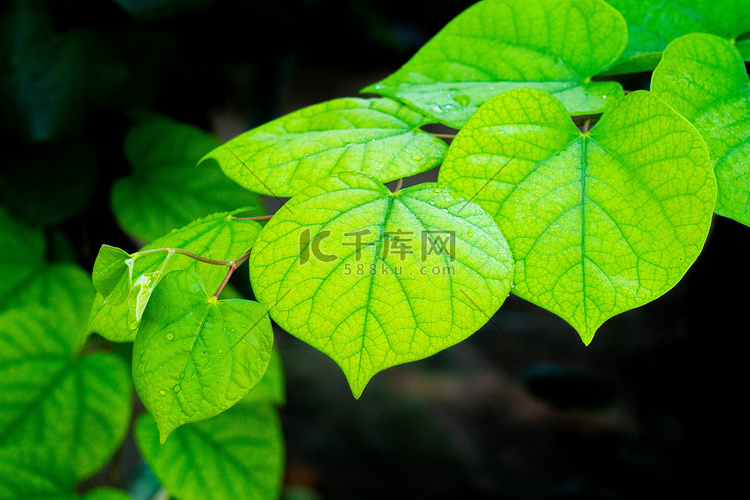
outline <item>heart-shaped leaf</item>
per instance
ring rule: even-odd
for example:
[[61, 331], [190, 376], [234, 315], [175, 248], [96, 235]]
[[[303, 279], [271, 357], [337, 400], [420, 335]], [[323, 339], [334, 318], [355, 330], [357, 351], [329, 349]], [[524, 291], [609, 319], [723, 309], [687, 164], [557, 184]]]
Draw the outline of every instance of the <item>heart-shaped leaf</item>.
[[440, 173], [438, 184], [450, 186], [479, 202], [494, 218], [507, 238], [515, 260], [515, 294], [559, 315], [577, 330], [585, 344], [589, 344], [600, 325], [614, 315], [649, 302], [673, 287], [700, 253], [710, 225], [716, 187], [706, 146], [694, 127], [658, 98], [645, 91], [633, 92], [614, 105], [589, 132], [581, 133], [571, 120], [563, 106], [550, 95], [530, 88], [505, 92], [485, 104], [454, 139]]
[[26, 308], [7, 311], [0, 315], [0, 413], [0, 447], [44, 446], [71, 463], [76, 480], [87, 477], [104, 465], [123, 440], [128, 428], [132, 403], [129, 371], [123, 361], [113, 354], [101, 352], [81, 357], [75, 356], [86, 337], [80, 333], [67, 330], [60, 322], [56, 313], [38, 309]]
[[616, 82], [591, 82], [590, 78], [613, 63], [619, 57], [627, 42], [627, 26], [621, 15], [602, 0], [539, 0], [532, 2], [520, 2], [513, 0], [482, 0], [457, 16], [419, 50], [405, 65], [382, 81], [363, 90], [403, 101], [444, 124], [456, 128], [461, 128], [483, 102], [505, 90], [521, 87], [532, 87], [550, 92], [560, 99], [571, 114], [585, 114], [602, 112], [608, 102], [623, 95], [622, 87]]
[[215, 158], [228, 176], [249, 190], [271, 196], [291, 197], [304, 188], [328, 176], [349, 171], [363, 172], [385, 182], [413, 175], [437, 166], [443, 158], [446, 148], [443, 141], [418, 128], [431, 122], [420, 114], [403, 105], [389, 99], [340, 98], [303, 108], [242, 134], [214, 150], [204, 158]]
[[219, 500], [252, 499], [274, 499], [279, 497], [283, 470], [283, 440], [276, 410], [270, 405], [242, 405], [236, 406], [213, 418], [196, 423], [189, 424], [176, 429], [170, 439], [161, 444], [159, 431], [152, 417], [145, 414], [139, 417], [135, 425], [135, 438], [139, 449], [161, 483], [172, 495], [183, 500], [202, 500], [208, 498]]
[[[135, 309], [131, 311], [131, 306], [140, 308], [141, 314], [145, 307], [159, 277], [173, 270], [191, 270], [196, 272], [208, 290], [212, 291], [220, 285], [227, 272], [227, 267], [202, 262], [181, 254], [171, 254], [166, 251], [135, 256], [133, 264], [132, 277], [133, 283], [144, 280], [143, 276], [150, 277], [146, 291], [142, 285], [132, 292], [128, 289], [127, 294], [133, 293], [132, 299], [118, 304], [106, 303], [102, 294], [97, 294], [90, 312], [88, 328], [114, 342], [130, 342], [134, 340], [138, 329], [139, 315]], [[194, 221], [190, 224], [156, 240], [142, 248], [141, 252], [163, 248], [179, 248], [207, 258], [219, 261], [230, 261], [238, 259], [251, 248], [261, 228], [258, 222], [243, 218], [245, 211], [241, 209], [236, 211], [219, 213]], [[118, 286], [127, 286], [126, 280]]]
[[310, 187], [289, 201], [289, 209], [278, 212], [259, 235], [250, 258], [250, 275], [254, 293], [280, 327], [332, 357], [344, 371], [355, 397], [359, 397], [372, 376], [385, 368], [430, 356], [467, 338], [489, 320], [509, 294], [513, 261], [503, 236], [491, 218], [480, 207], [433, 183], [423, 184], [392, 193], [380, 182], [362, 174], [343, 174]]
[[181, 271], [167, 273], [152, 294], [144, 313], [133, 350], [133, 379], [136, 389], [144, 404], [157, 423], [163, 443], [174, 429], [189, 422], [197, 422], [217, 415], [244, 398], [261, 379], [270, 361], [273, 342], [273, 334], [270, 320], [264, 308], [257, 302], [239, 299], [219, 300], [209, 295], [195, 271]]
[[750, 81], [740, 54], [730, 42], [709, 34], [691, 34], [674, 40], [665, 50], [662, 61], [652, 75], [652, 91], [691, 122], [699, 131], [709, 147], [718, 185], [718, 195], [715, 212], [750, 226]]
[[258, 196], [242, 188], [226, 177], [216, 163], [211, 161], [196, 163], [205, 154], [220, 144], [218, 140], [196, 127], [164, 118], [155, 118], [138, 124], [131, 129], [125, 139], [124, 150], [133, 168], [132, 174], [115, 182], [113, 187], [111, 203], [114, 214], [121, 227], [130, 235], [146, 242], [150, 242], [198, 218], [217, 212], [232, 210], [243, 207], [257, 215], [264, 213], [262, 202]]
[[608, 2], [622, 14], [628, 24], [628, 43], [619, 59], [605, 74], [619, 74], [649, 71], [653, 70], [659, 62], [662, 52], [672, 40], [689, 33], [709, 33], [731, 40], [750, 30], [750, 0], [735, 0], [728, 2], [697, 0], [608, 0]]

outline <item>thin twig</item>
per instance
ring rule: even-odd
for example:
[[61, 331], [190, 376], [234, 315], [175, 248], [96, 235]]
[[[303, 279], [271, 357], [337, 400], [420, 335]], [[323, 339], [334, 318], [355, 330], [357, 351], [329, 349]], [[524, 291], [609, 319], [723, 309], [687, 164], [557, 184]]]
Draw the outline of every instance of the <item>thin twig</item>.
[[246, 261], [249, 259], [250, 254], [251, 250], [248, 250], [244, 255], [234, 261], [232, 261], [230, 265], [227, 273], [216, 291], [213, 296], [214, 298], [218, 298], [221, 293], [229, 281], [235, 270]]

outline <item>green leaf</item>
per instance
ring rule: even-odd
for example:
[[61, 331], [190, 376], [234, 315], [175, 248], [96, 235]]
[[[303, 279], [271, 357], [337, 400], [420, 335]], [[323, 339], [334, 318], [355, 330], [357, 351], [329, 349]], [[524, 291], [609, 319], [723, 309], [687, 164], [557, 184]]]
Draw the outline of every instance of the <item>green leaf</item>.
[[46, 246], [43, 233], [41, 229], [26, 225], [4, 208], [0, 206], [0, 274], [3, 278], [0, 282], [0, 304], [4, 302], [14, 295], [16, 290], [22, 288], [45, 262], [45, 254]]
[[87, 477], [103, 466], [123, 441], [128, 428], [132, 403], [128, 368], [120, 358], [112, 354], [102, 352], [82, 357], [75, 356], [86, 337], [61, 327], [56, 314], [48, 311], [28, 308], [10, 310], [0, 315], [0, 424], [0, 447], [44, 446], [71, 463], [76, 480]]
[[269, 364], [273, 343], [273, 333], [270, 320], [264, 308], [257, 302], [239, 299], [218, 300], [207, 293], [199, 277], [193, 271], [174, 271], [165, 275], [160, 284], [154, 291], [145, 310], [133, 350], [133, 378], [135, 387], [145, 406], [157, 422], [162, 442], [179, 426], [213, 417], [224, 411], [245, 397], [260, 381]]
[[437, 166], [443, 158], [446, 148], [443, 141], [418, 128], [431, 122], [407, 107], [389, 99], [340, 98], [303, 108], [240, 135], [209, 153], [205, 158], [214, 158], [228, 176], [249, 190], [271, 196], [290, 197], [327, 176], [349, 171], [363, 172], [385, 182], [413, 175]]
[[716, 213], [750, 226], [750, 81], [740, 54], [730, 42], [709, 34], [691, 34], [677, 39], [668, 46], [661, 62], [653, 74], [651, 84], [653, 92], [686, 118], [698, 129], [709, 148], [718, 185], [718, 196], [715, 208]]
[[281, 427], [274, 409], [269, 405], [238, 405], [211, 419], [183, 426], [175, 430], [170, 439], [160, 445], [158, 430], [152, 417], [146, 414], [140, 415], [135, 424], [135, 438], [139, 449], [161, 483], [172, 495], [183, 500], [202, 500], [206, 498], [217, 500], [254, 499], [277, 499], [280, 493], [284, 459]]
[[591, 78], [614, 62], [619, 56], [627, 42], [627, 27], [621, 15], [602, 0], [540, 0], [533, 2], [518, 2], [514, 0], [483, 0], [475, 4], [455, 18], [417, 52], [405, 65], [382, 81], [363, 90], [394, 98], [405, 102], [442, 123], [455, 128], [461, 128], [484, 101], [506, 90], [521, 87], [537, 88], [555, 94], [572, 114], [601, 113], [609, 102], [623, 95], [622, 87], [616, 82], [590, 82]]
[[260, 233], [249, 260], [251, 282], [255, 295], [282, 328], [330, 356], [343, 369], [355, 397], [359, 397], [372, 376], [385, 368], [430, 356], [467, 338], [489, 320], [509, 294], [513, 262], [504, 238], [490, 217], [479, 206], [456, 195], [452, 190], [427, 183], [392, 193], [380, 182], [362, 174], [343, 174], [310, 187], [287, 202], [289, 210], [279, 211]]
[[82, 500], [128, 500], [126, 492], [109, 488], [96, 488], [81, 496], [75, 493], [75, 477], [73, 472], [70, 468], [72, 464], [66, 461], [48, 448], [35, 445], [35, 446], [0, 448], [0, 500]]
[[731, 40], [750, 29], [750, 0], [733, 0], [731, 2], [696, 0], [609, 0], [607, 2], [622, 13], [628, 25], [628, 43], [619, 59], [605, 74], [619, 74], [649, 71], [653, 70], [659, 62], [662, 52], [672, 40], [690, 33], [709, 33]]
[[742, 56], [744, 61], [750, 62], [750, 39], [744, 39], [735, 41], [735, 46]]
[[[186, 226], [158, 239], [141, 249], [141, 252], [162, 248], [180, 248], [210, 259], [222, 261], [231, 261], [239, 258], [252, 247], [261, 227], [258, 222], [241, 218], [246, 213], [243, 208], [233, 212], [222, 212], [194, 221]], [[141, 295], [139, 305], [137, 295], [144, 291], [140, 286], [130, 301], [115, 304], [105, 303], [103, 296], [98, 293], [90, 310], [88, 330], [99, 334], [113, 342], [130, 342], [134, 340], [138, 329], [136, 310], [130, 311], [131, 303], [143, 309], [147, 305], [148, 294]], [[161, 271], [161, 276], [173, 270], [191, 270], [196, 272], [208, 290], [214, 291], [220, 284], [228, 271], [227, 267], [201, 262], [184, 255], [160, 252], [134, 256], [132, 278], [136, 283], [142, 276]], [[154, 282], [148, 286], [153, 291]]]
[[273, 348], [268, 366], [261, 380], [239, 404], [271, 403], [277, 405], [283, 405], [286, 400], [284, 375], [282, 361], [278, 349]]
[[126, 292], [118, 297], [112, 297], [109, 301], [113, 303], [120, 303], [126, 298], [130, 288], [129, 280], [131, 267], [128, 262], [131, 259], [130, 254], [119, 248], [103, 244], [98, 253], [93, 267], [92, 280], [94, 288], [106, 299], [118, 287]]
[[133, 168], [132, 174], [115, 182], [112, 192], [111, 203], [114, 215], [122, 229], [130, 235], [146, 242], [150, 242], [174, 229], [184, 226], [193, 220], [217, 212], [232, 210], [243, 207], [257, 215], [264, 213], [261, 199], [255, 194], [249, 192], [227, 178], [216, 163], [211, 161], [196, 163], [205, 154], [221, 144], [217, 139], [196, 127], [166, 118], [154, 118], [135, 125], [125, 138], [124, 147], [125, 153]]
[[78, 265], [70, 263], [50, 263], [45, 260], [46, 244], [41, 229], [26, 225], [0, 207], [0, 284], [0, 311], [18, 307], [42, 307], [58, 312], [58, 321], [64, 322], [67, 328], [73, 331], [79, 331], [85, 326], [87, 314], [94, 297], [94, 292], [89, 275]]
[[694, 128], [658, 98], [645, 91], [633, 92], [614, 105], [587, 134], [581, 134], [557, 99], [545, 93], [529, 89], [519, 89], [501, 94], [483, 106], [453, 140], [438, 180], [441, 185], [451, 186], [481, 204], [493, 217], [507, 238], [515, 260], [515, 285], [513, 293], [561, 316], [577, 330], [585, 344], [589, 344], [600, 325], [610, 317], [655, 299], [673, 287], [700, 253], [709, 229], [715, 196], [715, 183], [706, 146]]

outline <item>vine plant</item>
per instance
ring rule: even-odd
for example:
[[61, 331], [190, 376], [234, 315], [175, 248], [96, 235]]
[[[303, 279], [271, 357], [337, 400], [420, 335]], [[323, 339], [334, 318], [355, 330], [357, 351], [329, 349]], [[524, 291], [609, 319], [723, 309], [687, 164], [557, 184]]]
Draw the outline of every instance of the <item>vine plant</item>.
[[[739, 1], [735, 12], [722, 3], [683, 2], [662, 6], [665, 22], [654, 24], [645, 2], [589, 0], [481, 0], [449, 23], [396, 72], [362, 91], [371, 97], [344, 97], [295, 111], [201, 152], [200, 166], [216, 161], [228, 178], [255, 194], [289, 199], [275, 214], [259, 216], [252, 206], [210, 214], [151, 241], [135, 254], [103, 245], [93, 268], [94, 302], [87, 327], [74, 339], [50, 317], [30, 314], [3, 331], [0, 431], [2, 477], [23, 471], [23, 487], [45, 494], [87, 477], [107, 460], [127, 430], [129, 373], [105, 353], [82, 355], [86, 337], [94, 331], [112, 342], [133, 342], [132, 382], [147, 411], [134, 425], [138, 446], [164, 486], [177, 498], [258, 498], [278, 497], [284, 452], [274, 406], [284, 401], [281, 366], [273, 345], [272, 320], [285, 331], [325, 353], [339, 365], [357, 399], [375, 374], [394, 365], [420, 360], [465, 340], [490, 319], [511, 293], [563, 317], [588, 346], [600, 326], [615, 315], [653, 301], [674, 287], [700, 254], [715, 214], [750, 226], [750, 84], [743, 59], [750, 45], [739, 36], [750, 30], [750, 5]], [[18, 431], [51, 419], [73, 423], [58, 464], [38, 451], [55, 436]], [[627, 91], [610, 76], [653, 70], [650, 90]], [[44, 400], [21, 390], [33, 360], [36, 378], [57, 386]], [[255, 300], [237, 296], [228, 285], [231, 276], [246, 263]], [[437, 181], [402, 187], [404, 178], [439, 167]], [[68, 479], [49, 485], [29, 471], [33, 462]], [[449, 134], [427, 132], [436, 123], [453, 130]], [[2, 498], [15, 498], [13, 489], [3, 483]], [[117, 498], [118, 491], [99, 490], [96, 496]], [[78, 402], [75, 408], [57, 404], [70, 398]], [[27, 440], [22, 452], [10, 445]], [[75, 439], [85, 431], [92, 439]]]

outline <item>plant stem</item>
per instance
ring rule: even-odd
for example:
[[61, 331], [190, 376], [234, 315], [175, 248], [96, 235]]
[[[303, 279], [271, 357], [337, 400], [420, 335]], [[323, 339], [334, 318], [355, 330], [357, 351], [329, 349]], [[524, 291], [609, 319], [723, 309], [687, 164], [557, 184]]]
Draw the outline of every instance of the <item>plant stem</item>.
[[273, 216], [273, 214], [269, 214], [271, 215], [267, 215], [248, 217], [234, 217], [234, 219], [241, 220], [255, 220], [253, 221], [270, 220]]
[[243, 263], [249, 259], [250, 254], [251, 250], [248, 250], [244, 255], [231, 263], [227, 273], [216, 291], [213, 296], [214, 298], [218, 298], [220, 294], [223, 290], [226, 285], [229, 281], [235, 270]]
[[145, 255], [162, 252], [171, 252], [180, 254], [208, 264], [224, 266], [228, 266], [237, 261], [225, 261], [210, 259], [180, 248], [161, 248], [157, 249], [153, 249], [137, 252], [132, 254], [134, 258]]

